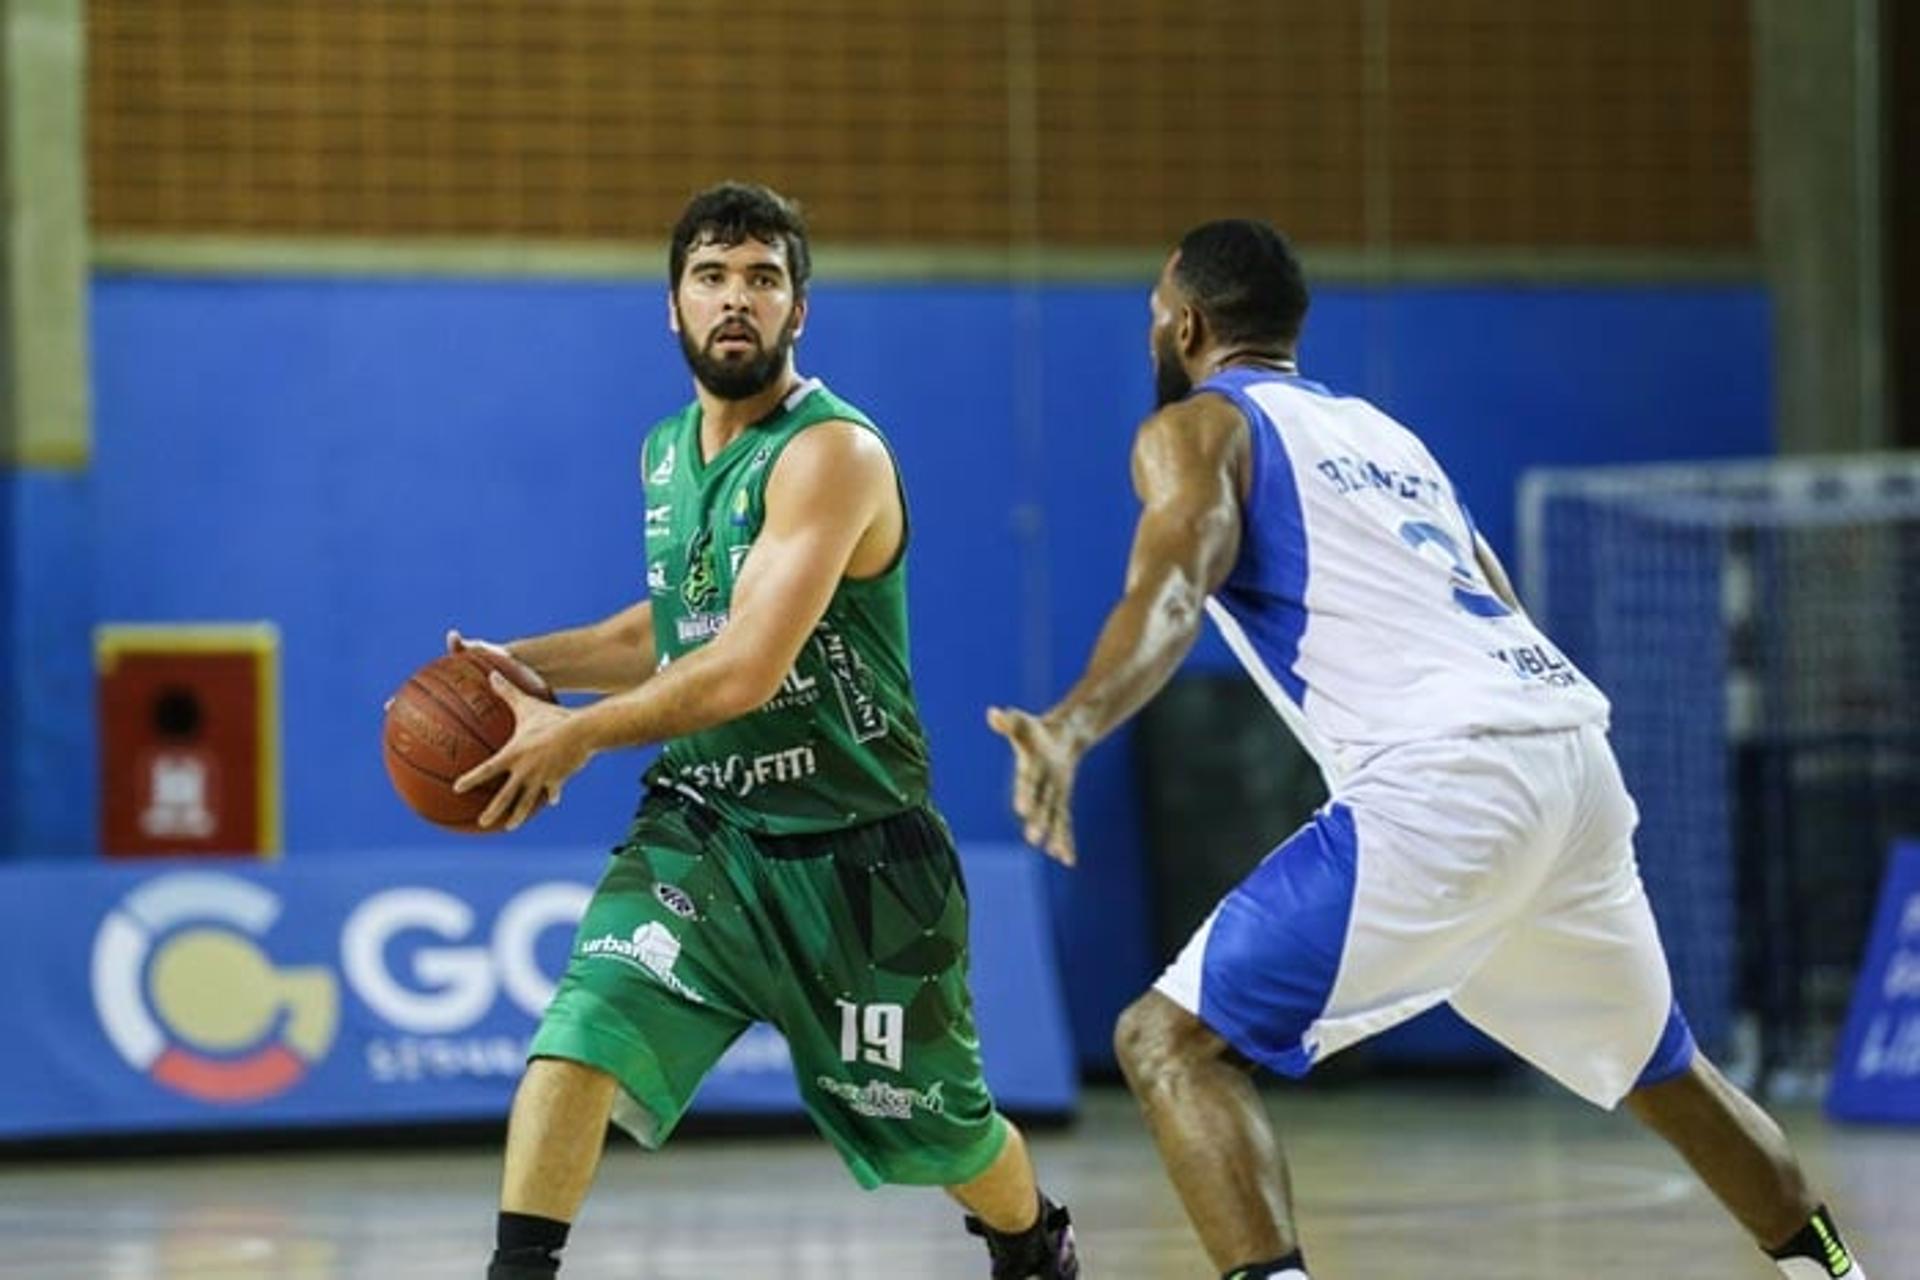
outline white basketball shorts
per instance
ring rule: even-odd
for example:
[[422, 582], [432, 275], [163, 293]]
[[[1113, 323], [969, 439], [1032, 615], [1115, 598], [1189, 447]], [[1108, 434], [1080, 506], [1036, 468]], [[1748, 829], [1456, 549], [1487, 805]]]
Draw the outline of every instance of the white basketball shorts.
[[1486, 736], [1406, 744], [1381, 751], [1341, 784], [1331, 801], [1226, 896], [1156, 983], [1156, 989], [1208, 1024], [1246, 1057], [1289, 1075], [1304, 1075], [1315, 1061], [1446, 1001], [1475, 1026], [1587, 1100], [1611, 1108], [1632, 1088], [1678, 1075], [1693, 1060], [1694, 1041], [1673, 998], [1669, 971], [1631, 848], [1637, 814], [1602, 728], [1590, 726], [1558, 732]]

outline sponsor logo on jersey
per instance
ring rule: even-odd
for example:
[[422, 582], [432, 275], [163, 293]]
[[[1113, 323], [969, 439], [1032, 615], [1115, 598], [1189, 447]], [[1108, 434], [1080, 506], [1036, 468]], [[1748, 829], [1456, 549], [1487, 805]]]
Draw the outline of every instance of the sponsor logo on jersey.
[[664, 592], [668, 590], [666, 568], [664, 562], [652, 561], [647, 565], [647, 584], [650, 592]]
[[831, 626], [823, 622], [816, 630], [812, 641], [826, 664], [850, 731], [856, 743], [866, 742], [885, 736], [888, 731], [886, 716], [871, 692], [866, 667], [856, 650]]
[[723, 629], [729, 616], [726, 612], [714, 613], [697, 613], [676, 619], [676, 634], [680, 643], [684, 645], [710, 640]]
[[917, 1109], [931, 1115], [944, 1114], [943, 1082], [936, 1082], [923, 1091], [872, 1080], [860, 1084], [821, 1075], [816, 1077], [816, 1085], [824, 1092], [840, 1101], [857, 1114], [872, 1118], [892, 1120], [910, 1120]]
[[681, 779], [702, 790], [723, 792], [744, 799], [765, 785], [796, 782], [815, 776], [818, 771], [817, 757], [813, 746], [802, 745], [752, 756], [735, 753], [720, 759], [692, 764], [682, 770]]
[[677, 448], [675, 442], [669, 442], [663, 455], [648, 475], [648, 484], [663, 485], [671, 482], [675, 471]]
[[686, 573], [680, 587], [682, 600], [688, 609], [696, 613], [704, 612], [719, 598], [720, 588], [712, 557], [713, 535], [711, 529], [703, 528], [689, 543], [686, 555]]
[[802, 674], [799, 668], [790, 669], [773, 698], [759, 709], [763, 712], [774, 712], [809, 707], [818, 701], [821, 695], [818, 678]]
[[1580, 678], [1565, 658], [1543, 643], [1492, 650], [1488, 655], [1504, 663], [1520, 680], [1541, 683], [1554, 688], [1570, 688], [1580, 683]]

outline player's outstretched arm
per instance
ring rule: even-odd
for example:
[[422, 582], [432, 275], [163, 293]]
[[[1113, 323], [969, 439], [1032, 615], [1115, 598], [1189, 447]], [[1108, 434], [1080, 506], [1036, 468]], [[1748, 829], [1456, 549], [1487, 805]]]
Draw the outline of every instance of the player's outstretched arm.
[[465, 791], [501, 775], [507, 779], [479, 821], [483, 827], [504, 820], [510, 830], [557, 797], [562, 784], [599, 751], [660, 741], [717, 725], [755, 710], [773, 697], [829, 603], [865, 535], [897, 492], [891, 457], [876, 436], [852, 423], [828, 422], [808, 428], [783, 451], [768, 480], [765, 520], [735, 584], [727, 623], [712, 641], [661, 670], [643, 684], [573, 711], [528, 698], [503, 678], [491, 682], [517, 714], [514, 736], [502, 750], [460, 779], [455, 790]]
[[1248, 451], [1246, 419], [1218, 396], [1202, 395], [1158, 411], [1140, 427], [1134, 446], [1132, 475], [1142, 506], [1127, 570], [1125, 592], [1108, 616], [1084, 674], [1061, 702], [1041, 716], [1001, 707], [989, 711], [989, 725], [1008, 738], [1016, 753], [1015, 808], [1023, 820], [1027, 840], [1069, 865], [1075, 860], [1070, 819], [1072, 779], [1083, 753], [1140, 709], [1168, 680], [1197, 638], [1206, 597], [1226, 579], [1237, 557], [1241, 532], [1240, 501]]
[[547, 684], [550, 690], [610, 693], [624, 691], [645, 682], [657, 665], [650, 601], [643, 599], [597, 622], [498, 645], [461, 636], [458, 631], [448, 632], [449, 651], [465, 647], [488, 647], [519, 663]]
[[1137, 712], [1163, 686], [1191, 648], [1201, 626], [1205, 600], [1228, 576], [1238, 554], [1241, 532], [1240, 479], [1247, 461], [1246, 419], [1226, 400], [1205, 394], [1161, 410], [1141, 425], [1133, 451], [1133, 479], [1142, 507], [1127, 569], [1124, 595], [1109, 614], [1083, 676], [1048, 716], [1092, 744]]

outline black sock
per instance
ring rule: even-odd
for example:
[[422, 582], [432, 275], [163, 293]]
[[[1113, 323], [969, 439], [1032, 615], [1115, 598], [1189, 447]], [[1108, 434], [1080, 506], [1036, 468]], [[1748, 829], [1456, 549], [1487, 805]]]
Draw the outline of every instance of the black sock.
[[1828, 1274], [1836, 1277], [1845, 1275], [1852, 1266], [1851, 1256], [1833, 1223], [1825, 1205], [1820, 1205], [1801, 1229], [1783, 1245], [1767, 1252], [1776, 1260], [1808, 1258], [1824, 1266]]
[[1282, 1257], [1266, 1261], [1240, 1266], [1223, 1273], [1222, 1280], [1259, 1280], [1263, 1277], [1277, 1276], [1289, 1270], [1306, 1270], [1302, 1253], [1298, 1248]]
[[570, 1228], [568, 1223], [535, 1215], [501, 1212], [498, 1216], [496, 1232], [496, 1249], [488, 1271], [488, 1280], [545, 1280], [558, 1275], [559, 1263], [558, 1254], [566, 1242]]
[[981, 1226], [992, 1243], [994, 1256], [1029, 1261], [1045, 1260], [1049, 1243], [1046, 1236], [1048, 1216], [1053, 1205], [1041, 1194], [1036, 1219], [1030, 1227], [1022, 1231], [1009, 1233], [997, 1231], [983, 1222]]

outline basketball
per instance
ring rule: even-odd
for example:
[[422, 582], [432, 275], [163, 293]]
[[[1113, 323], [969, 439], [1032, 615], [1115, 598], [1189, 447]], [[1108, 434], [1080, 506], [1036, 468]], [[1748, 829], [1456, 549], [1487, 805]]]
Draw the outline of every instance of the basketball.
[[489, 685], [489, 675], [497, 670], [528, 692], [552, 700], [546, 692], [529, 686], [509, 665], [482, 650], [472, 648], [440, 656], [414, 672], [390, 700], [383, 727], [383, 757], [394, 789], [413, 811], [434, 824], [453, 830], [474, 833], [505, 829], [479, 827], [476, 821], [500, 786], [499, 779], [460, 795], [453, 790], [453, 782], [506, 745], [516, 724], [511, 708]]

